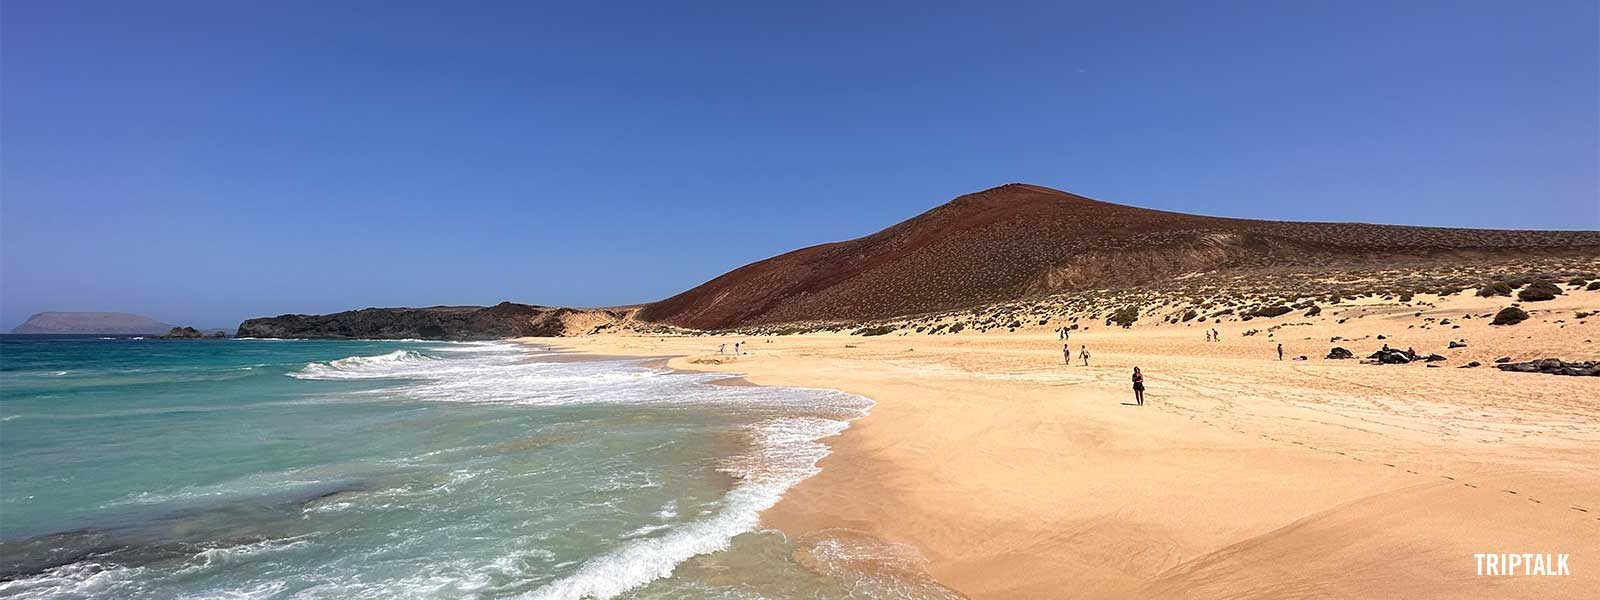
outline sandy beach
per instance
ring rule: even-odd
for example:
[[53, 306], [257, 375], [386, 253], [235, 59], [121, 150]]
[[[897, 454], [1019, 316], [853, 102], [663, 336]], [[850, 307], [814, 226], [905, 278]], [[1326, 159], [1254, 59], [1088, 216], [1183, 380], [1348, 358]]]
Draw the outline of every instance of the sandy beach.
[[[1214, 324], [1142, 322], [1127, 330], [1097, 324], [1071, 334], [1073, 365], [1064, 365], [1055, 323], [1017, 330], [933, 336], [902, 331], [874, 338], [828, 332], [776, 337], [603, 335], [531, 341], [587, 354], [672, 357], [671, 368], [737, 373], [752, 384], [833, 388], [867, 396], [878, 404], [836, 439], [820, 474], [798, 485], [763, 520], [794, 538], [826, 533], [857, 535], [916, 548], [932, 578], [970, 598], [1578, 598], [1600, 588], [1600, 379], [1503, 372], [1491, 367], [1495, 358], [1600, 360], [1600, 321], [1575, 314], [1600, 309], [1600, 292], [1577, 292], [1525, 306], [1533, 317], [1518, 326], [1491, 326], [1483, 316], [1511, 303], [1507, 298], [1419, 297], [1419, 305], [1377, 301], [1326, 307], [1322, 314]], [[1477, 553], [1569, 553], [1571, 575], [1558, 577], [1477, 575]], [[1449, 356], [1438, 368], [1323, 359], [1331, 346], [1344, 346], [1362, 358], [1384, 344]], [[1146, 373], [1147, 405], [1134, 407], [1129, 375], [1136, 364]], [[743, 341], [743, 356], [718, 355], [717, 346]], [[1218, 343], [1203, 339], [1208, 326], [1221, 331]], [[1085, 367], [1077, 354], [1086, 344], [1092, 356]], [[1275, 360], [1281, 342], [1287, 359]]]

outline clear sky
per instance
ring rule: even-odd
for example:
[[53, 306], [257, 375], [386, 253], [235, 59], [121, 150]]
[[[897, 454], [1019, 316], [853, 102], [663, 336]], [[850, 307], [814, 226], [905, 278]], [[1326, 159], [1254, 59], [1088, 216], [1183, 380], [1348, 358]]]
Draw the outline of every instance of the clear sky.
[[795, 248], [867, 234], [967, 192], [1017, 180], [1145, 207], [1227, 216], [1483, 227], [1600, 229], [1600, 18], [1595, 0], [996, 3], [726, 2], [103, 2], [7, 0], [0, 16], [0, 327], [9, 329], [37, 310], [124, 310], [182, 324], [228, 327], [249, 316], [380, 306], [520, 302], [602, 306], [660, 299], [740, 265]]

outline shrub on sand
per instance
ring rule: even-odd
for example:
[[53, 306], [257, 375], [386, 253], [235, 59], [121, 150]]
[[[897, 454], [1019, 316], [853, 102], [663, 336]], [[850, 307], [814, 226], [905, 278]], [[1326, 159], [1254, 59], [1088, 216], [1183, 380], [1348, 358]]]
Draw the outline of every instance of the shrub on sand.
[[1552, 300], [1558, 295], [1564, 294], [1560, 287], [1548, 281], [1537, 281], [1529, 285], [1518, 293], [1517, 297], [1521, 300], [1526, 301], [1545, 301]]
[[1496, 314], [1492, 322], [1493, 325], [1515, 325], [1529, 318], [1527, 312], [1517, 307], [1507, 307]]

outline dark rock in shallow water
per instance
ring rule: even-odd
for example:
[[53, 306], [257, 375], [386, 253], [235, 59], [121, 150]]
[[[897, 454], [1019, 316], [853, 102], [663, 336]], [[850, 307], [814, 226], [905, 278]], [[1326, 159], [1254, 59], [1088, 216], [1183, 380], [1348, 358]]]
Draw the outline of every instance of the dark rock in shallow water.
[[1498, 368], [1504, 371], [1574, 376], [1600, 376], [1600, 361], [1569, 362], [1554, 358], [1547, 358], [1538, 360], [1520, 363], [1510, 363], [1497, 365]]
[[1327, 359], [1349, 359], [1354, 358], [1353, 353], [1349, 350], [1342, 347], [1333, 347], [1325, 358]]
[[167, 333], [160, 336], [161, 339], [199, 339], [204, 337], [203, 333], [192, 327], [183, 326], [171, 328]]

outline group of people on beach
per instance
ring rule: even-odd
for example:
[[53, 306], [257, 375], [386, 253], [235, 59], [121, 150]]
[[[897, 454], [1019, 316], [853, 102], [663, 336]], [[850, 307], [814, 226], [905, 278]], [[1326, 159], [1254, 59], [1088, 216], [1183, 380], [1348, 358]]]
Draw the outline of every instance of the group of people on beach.
[[[741, 349], [742, 341], [733, 342], [733, 355], [741, 355], [742, 353]], [[726, 354], [726, 349], [727, 343], [719, 344], [718, 353], [719, 355]]]
[[[1071, 366], [1072, 354], [1070, 348], [1070, 344], [1063, 344], [1063, 350], [1064, 362], [1067, 366]], [[1080, 356], [1084, 366], [1088, 366], [1088, 362], [1090, 355], [1086, 345], [1083, 345], [1081, 349]]]
[[[1142, 406], [1144, 401], [1144, 393], [1145, 387], [1143, 381], [1143, 377], [1139, 367], [1134, 366], [1132, 378], [1133, 389], [1135, 393], [1136, 405]], [[1063, 352], [1064, 362], [1067, 366], [1071, 366], [1072, 354], [1069, 344], [1063, 344]], [[1079, 356], [1084, 366], [1088, 366], [1090, 355], [1086, 345], [1082, 345]]]
[[1206, 331], [1206, 340], [1210, 342], [1220, 341], [1220, 334], [1215, 328], [1211, 328]]

